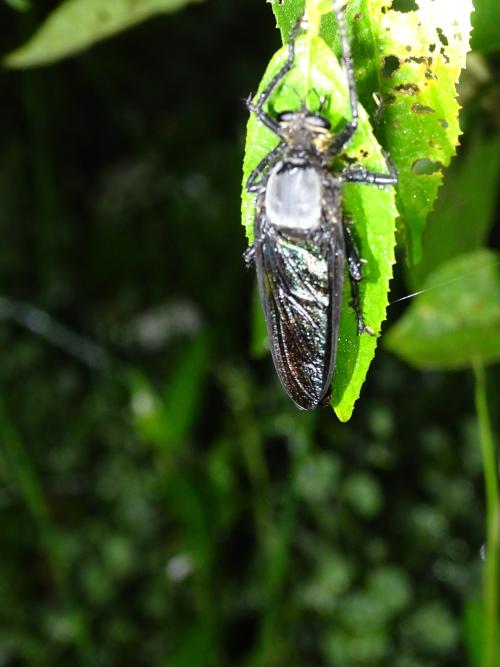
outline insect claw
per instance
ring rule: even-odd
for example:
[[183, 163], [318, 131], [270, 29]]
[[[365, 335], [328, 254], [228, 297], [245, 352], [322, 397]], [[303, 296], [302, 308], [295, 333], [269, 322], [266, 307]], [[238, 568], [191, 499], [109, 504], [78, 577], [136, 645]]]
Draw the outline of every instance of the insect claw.
[[255, 111], [255, 106], [252, 101], [254, 95], [252, 94], [254, 93], [250, 93], [246, 99], [244, 99], [244, 103], [246, 107], [249, 111]]

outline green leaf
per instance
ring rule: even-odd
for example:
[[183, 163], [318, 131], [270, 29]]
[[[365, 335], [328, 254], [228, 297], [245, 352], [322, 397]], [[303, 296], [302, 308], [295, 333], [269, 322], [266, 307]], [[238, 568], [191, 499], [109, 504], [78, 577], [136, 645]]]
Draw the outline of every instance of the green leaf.
[[99, 41], [133, 26], [157, 14], [175, 11], [196, 0], [126, 0], [108, 0], [104, 3], [100, 0], [66, 0], [52, 12], [34, 35], [28, 42], [5, 57], [4, 64], [14, 68], [24, 68], [49, 64], [81, 51]]
[[486, 249], [480, 250], [452, 259], [430, 275], [423, 287], [428, 290], [418, 297], [400, 320], [386, 335], [385, 344], [389, 349], [412, 365], [419, 368], [448, 370], [466, 368], [476, 361], [486, 364], [500, 360], [500, 278], [499, 274], [500, 256]]
[[[467, 149], [445, 175], [444, 183], [439, 195], [435, 210], [431, 214], [424, 234], [423, 259], [419, 264], [408, 271], [409, 282], [414, 290], [420, 289], [428, 275], [449, 259], [485, 246], [495, 217], [497, 188], [500, 175], [500, 137], [482, 137], [478, 133], [471, 138]], [[460, 226], [457, 234], [457, 222]]]
[[[417, 263], [421, 257], [421, 239], [427, 217], [434, 205], [442, 178], [442, 170], [454, 155], [460, 132], [458, 121], [459, 107], [456, 98], [456, 85], [469, 48], [471, 0], [417, 0], [418, 11], [401, 12], [392, 9], [392, 0], [350, 0], [347, 15], [359, 97], [375, 123], [375, 133], [389, 153], [398, 170], [398, 206], [405, 235], [410, 263]], [[273, 9], [283, 36], [288, 38], [290, 29], [304, 8], [304, 0], [291, 0], [286, 9], [275, 3]], [[335, 21], [331, 12], [322, 17], [320, 36], [341, 56]], [[308, 8], [314, 5], [314, 0], [308, 0]], [[325, 0], [316, 0], [323, 8]]]
[[4, 2], [12, 8], [19, 11], [26, 11], [30, 9], [31, 5], [30, 0], [4, 0]]
[[[379, 118], [379, 135], [397, 167], [399, 175], [398, 190], [398, 206], [405, 235], [410, 263], [417, 263], [421, 257], [421, 238], [428, 213], [432, 210], [442, 178], [442, 170], [454, 155], [460, 132], [458, 121], [459, 106], [456, 97], [456, 85], [469, 48], [471, 0], [418, 0], [419, 11], [402, 12], [391, 9], [391, 0], [355, 0], [349, 4], [349, 15], [353, 29], [353, 54], [359, 83], [361, 100], [370, 112]], [[380, 102], [378, 109], [373, 98], [375, 92]]]
[[472, 17], [473, 32], [472, 33], [472, 49], [486, 52], [500, 49], [500, 24], [498, 18], [499, 7], [498, 0], [474, 0], [475, 10]]
[[305, 0], [290, 0], [281, 4], [278, 4], [278, 0], [272, 0], [273, 11], [277, 21], [277, 25], [281, 33], [283, 44], [288, 42], [292, 29], [299, 17], [303, 14], [305, 6]]
[[[396, 212], [393, 188], [385, 190], [370, 186], [351, 184], [344, 189], [344, 210], [352, 220], [362, 256], [366, 261], [361, 289], [361, 301], [366, 323], [378, 334], [385, 315], [388, 287], [394, 261], [395, 229]], [[304, 98], [311, 109], [317, 108], [320, 98], [327, 96], [323, 112], [334, 128], [341, 126], [349, 116], [349, 101], [344, 73], [333, 53], [322, 39], [308, 33], [297, 40], [295, 66], [272, 97], [270, 104], [275, 113], [299, 108]], [[339, 418], [344, 422], [350, 418], [376, 348], [376, 337], [357, 334], [355, 317], [348, 304], [350, 297], [348, 286], [345, 286], [332, 403]], [[246, 193], [245, 185], [252, 170], [277, 144], [277, 137], [252, 116], [248, 123], [243, 175], [242, 211], [243, 221], [249, 240], [253, 240], [254, 207], [255, 197]], [[360, 108], [360, 127], [344, 154], [374, 171], [387, 171], [385, 160], [373, 133], [365, 111]], [[287, 59], [288, 51], [286, 46], [274, 56], [266, 71], [259, 89], [260, 92]]]
[[[484, 635], [485, 621], [484, 604], [482, 600], [477, 598], [473, 598], [467, 602], [464, 615], [464, 639], [471, 661], [472, 667], [481, 667], [484, 663]], [[500, 656], [500, 635], [497, 639], [497, 646], [496, 653]]]
[[172, 667], [202, 667], [207, 664], [207, 657], [210, 653], [213, 640], [210, 624], [206, 623], [193, 621], [192, 623], [186, 625], [187, 630], [183, 634], [180, 639], [180, 645], [171, 657], [162, 664]]
[[267, 337], [267, 333], [264, 316], [261, 305], [257, 285], [255, 285], [252, 300], [252, 324], [250, 340], [250, 347], [251, 355], [255, 358], [261, 358], [269, 353], [269, 346]]
[[129, 374], [132, 408], [138, 433], [146, 440], [156, 445], [163, 454], [169, 455], [178, 447], [184, 444], [197, 417], [202, 404], [202, 398], [207, 372], [207, 340], [202, 335], [192, 341], [179, 359], [165, 386], [163, 396], [159, 396], [151, 386], [147, 378], [136, 369]]

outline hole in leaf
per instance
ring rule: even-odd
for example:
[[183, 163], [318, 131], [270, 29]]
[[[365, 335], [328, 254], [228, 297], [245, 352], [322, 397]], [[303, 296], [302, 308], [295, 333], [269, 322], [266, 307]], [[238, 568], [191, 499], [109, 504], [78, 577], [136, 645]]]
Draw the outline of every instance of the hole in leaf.
[[437, 33], [439, 38], [441, 42], [444, 46], [448, 46], [449, 43], [447, 38], [442, 29], [438, 27], [437, 29]]
[[417, 175], [431, 175], [439, 171], [443, 166], [440, 162], [430, 160], [429, 158], [423, 158], [415, 161], [412, 166], [412, 171]]
[[425, 63], [428, 59], [424, 56], [412, 56], [407, 59], [407, 60], [419, 64]]
[[418, 6], [415, 0], [393, 0], [392, 7], [395, 11], [403, 12], [404, 13], [418, 10]]
[[414, 103], [411, 108], [414, 113], [420, 114], [424, 114], [435, 113], [435, 110], [430, 107], [416, 103]]
[[444, 119], [439, 119], [439, 122], [444, 129], [447, 129], [449, 126], [449, 122]]
[[384, 62], [382, 70], [382, 75], [387, 78], [391, 77], [394, 72], [400, 67], [400, 62], [398, 58], [394, 55], [390, 55], [384, 58]]
[[417, 84], [409, 82], [410, 83], [401, 84], [397, 86], [394, 88], [395, 90], [406, 94], [412, 96], [416, 95], [419, 91], [419, 88]]

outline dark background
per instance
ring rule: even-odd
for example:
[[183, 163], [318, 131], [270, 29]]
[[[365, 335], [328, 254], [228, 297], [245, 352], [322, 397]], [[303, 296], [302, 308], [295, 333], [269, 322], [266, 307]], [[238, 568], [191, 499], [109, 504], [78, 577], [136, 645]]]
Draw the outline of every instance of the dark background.
[[[251, 357], [253, 278], [241, 262], [246, 240], [238, 217], [246, 113], [241, 100], [256, 88], [268, 59], [280, 43], [270, 7], [263, 2], [219, 0], [153, 19], [74, 58], [37, 71], [0, 71], [0, 350], [0, 665], [57, 667], [62, 665], [195, 667], [205, 665], [375, 667], [464, 667], [466, 660], [466, 611], [480, 593], [484, 515], [480, 459], [470, 373], [419, 373], [379, 348], [352, 420], [341, 425], [329, 408], [309, 414], [297, 412], [278, 385], [270, 360]], [[53, 5], [46, 1], [23, 16], [0, 4], [0, 42], [3, 54], [22, 43]], [[498, 404], [498, 370], [492, 369], [489, 384]], [[406, 293], [401, 274], [394, 283], [395, 297]], [[391, 323], [403, 312], [405, 304], [388, 309]], [[486, 66], [498, 72], [498, 57], [489, 55]], [[468, 123], [485, 111], [471, 107]], [[497, 130], [491, 112], [485, 131]]]

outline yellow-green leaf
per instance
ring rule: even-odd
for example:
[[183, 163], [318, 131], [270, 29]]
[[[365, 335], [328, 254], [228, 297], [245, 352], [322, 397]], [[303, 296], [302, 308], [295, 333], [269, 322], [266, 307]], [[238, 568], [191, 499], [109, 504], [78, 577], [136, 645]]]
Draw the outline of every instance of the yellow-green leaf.
[[[358, 90], [361, 101], [374, 121], [376, 136], [389, 152], [399, 174], [397, 201], [411, 264], [421, 259], [421, 240], [427, 216], [433, 208], [442, 179], [443, 168], [447, 166], [455, 152], [460, 132], [458, 121], [459, 106], [456, 97], [456, 85], [469, 48], [471, 0], [416, 0], [418, 11], [401, 12], [392, 8], [392, 0], [350, 0], [347, 4], [347, 16]], [[283, 6], [274, 3], [273, 8], [283, 36], [287, 39], [291, 27], [304, 10], [304, 0], [291, 0]], [[340, 51], [335, 21], [331, 12], [323, 17], [320, 34], [339, 57]]]

